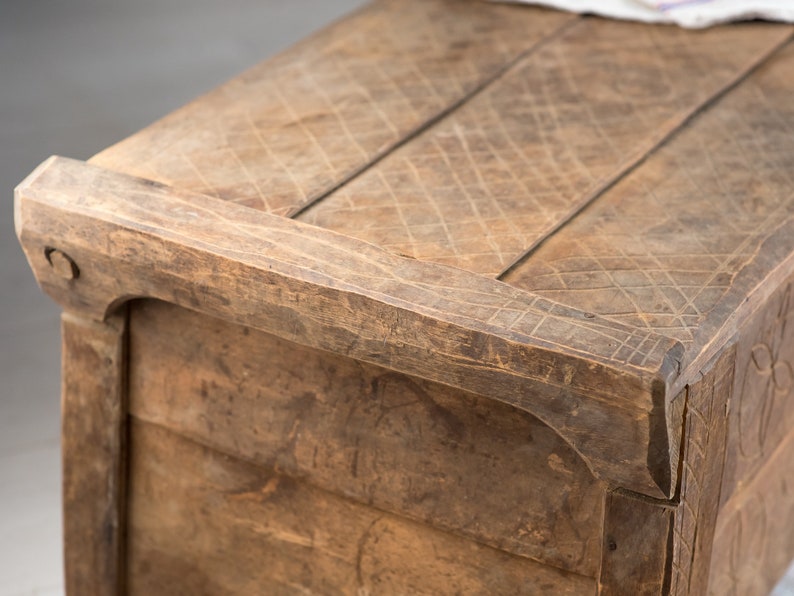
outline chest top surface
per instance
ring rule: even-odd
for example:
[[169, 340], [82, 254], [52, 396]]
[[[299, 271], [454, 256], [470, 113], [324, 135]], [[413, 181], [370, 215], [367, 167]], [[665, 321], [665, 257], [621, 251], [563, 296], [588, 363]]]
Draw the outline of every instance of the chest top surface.
[[[653, 496], [670, 495], [675, 473], [675, 397], [726, 344], [744, 319], [794, 271], [794, 49], [791, 26], [749, 22], [696, 31], [582, 17], [549, 10], [461, 0], [378, 1], [93, 157], [83, 170], [65, 160], [32, 176], [19, 192], [34, 197], [45, 185], [88, 185], [99, 202], [114, 194], [127, 196], [130, 221], [161, 209], [150, 225], [170, 229], [161, 237], [264, 269], [265, 253], [292, 277], [348, 296], [343, 319], [370, 308], [397, 348], [387, 359], [351, 340], [313, 340], [317, 345], [388, 364], [416, 359], [407, 369], [434, 377], [404, 345], [414, 342], [455, 364], [440, 380], [482, 392], [523, 392], [497, 375], [497, 368], [550, 387], [539, 410], [526, 393], [510, 400], [540, 416], [582, 452], [599, 426], [620, 427], [620, 416], [644, 420], [639, 431], [630, 424], [612, 440], [637, 447], [611, 464], [588, 461], [599, 476]], [[118, 207], [104, 202], [108, 225], [119, 225]], [[625, 472], [634, 457], [645, 475]], [[152, 280], [141, 293], [157, 296]], [[373, 303], [393, 309], [379, 314]], [[427, 317], [445, 324], [432, 328]]]

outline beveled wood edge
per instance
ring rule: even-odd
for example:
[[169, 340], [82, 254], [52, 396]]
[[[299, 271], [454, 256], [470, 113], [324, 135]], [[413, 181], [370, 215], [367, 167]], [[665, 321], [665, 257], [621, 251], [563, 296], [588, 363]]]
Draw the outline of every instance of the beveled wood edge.
[[612, 485], [656, 498], [670, 498], [675, 490], [681, 426], [680, 409], [669, 407], [672, 397], [667, 389], [677, 376], [682, 349], [679, 343], [554, 303], [497, 281], [454, 268], [397, 256], [371, 244], [305, 224], [65, 158], [53, 157], [42, 164], [16, 189], [15, 222], [20, 240], [41, 288], [67, 310], [101, 321], [131, 298], [155, 298], [258, 329], [304, 345], [324, 349], [490, 397], [533, 414], [550, 426], [580, 454], [595, 476]]
[[[752, 259], [741, 268], [734, 278], [731, 291], [721, 298], [699, 327], [693, 344], [687, 347], [681, 361], [682, 373], [671, 385], [671, 391], [677, 394], [697, 376], [698, 372], [710, 361], [738, 334], [743, 326], [759, 309], [763, 308], [778, 289], [794, 276], [794, 215], [782, 220], [776, 230], [760, 244]], [[714, 316], [720, 313], [727, 313], [722, 316]]]

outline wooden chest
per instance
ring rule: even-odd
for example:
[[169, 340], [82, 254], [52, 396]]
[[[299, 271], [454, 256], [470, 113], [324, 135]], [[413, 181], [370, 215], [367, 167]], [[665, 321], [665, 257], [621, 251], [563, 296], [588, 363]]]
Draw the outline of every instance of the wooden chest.
[[59, 157], [46, 161], [17, 188], [15, 224], [40, 287], [63, 306], [63, 435], [66, 574], [69, 594], [765, 594], [794, 556], [794, 48], [790, 26], [752, 23], [695, 31], [579, 17], [554, 11], [460, 0], [383, 0], [372, 5], [83, 163]]

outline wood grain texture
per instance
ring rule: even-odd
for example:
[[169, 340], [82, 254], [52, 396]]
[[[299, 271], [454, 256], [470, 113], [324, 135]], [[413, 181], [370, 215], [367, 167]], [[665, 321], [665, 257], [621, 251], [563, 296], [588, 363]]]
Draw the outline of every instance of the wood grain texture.
[[672, 27], [651, 27], [636, 23], [583, 19], [525, 58], [508, 73], [448, 117], [304, 213], [299, 219], [382, 245], [392, 251], [493, 276], [499, 274], [632, 167], [711, 98], [744, 75], [791, 34], [791, 27], [759, 25], [732, 26], [694, 32]]
[[104, 323], [97, 323], [65, 313], [62, 319], [62, 436], [65, 587], [69, 595], [103, 596], [123, 593], [124, 568], [123, 563], [125, 501], [125, 381], [125, 316], [116, 315]]
[[744, 487], [729, 500], [719, 513], [710, 572], [709, 593], [714, 596], [765, 596], [784, 574], [794, 557], [794, 467], [794, 431], [789, 434], [768, 457], [763, 467]]
[[108, 168], [280, 214], [292, 213], [328, 192], [471, 94], [529, 49], [577, 17], [559, 12], [497, 5], [471, 0], [380, 0], [282, 54], [254, 68], [180, 110], [94, 157], [91, 161]]
[[[677, 344], [654, 335], [642, 334], [580, 311], [565, 309], [507, 285], [454, 268], [394, 256], [377, 247], [318, 228], [184, 191], [178, 191], [78, 162], [57, 158], [46, 163], [17, 189], [16, 228], [41, 287], [67, 308], [103, 316], [110, 308], [132, 297], [154, 297], [253, 327], [302, 344], [333, 351], [385, 367], [474, 392], [528, 411], [549, 425], [577, 450], [597, 477], [651, 496], [669, 496], [674, 487], [681, 420], [672, 420], [665, 388], [677, 371]], [[80, 266], [79, 278], [67, 281], [53, 274], [43, 254], [53, 241]]]
[[680, 488], [673, 519], [670, 588], [670, 594], [704, 594], [707, 589], [715, 528], [718, 513], [728, 427], [728, 406], [732, 393], [736, 355], [736, 344], [726, 347], [718, 358], [702, 371], [702, 378], [687, 388], [686, 399], [684, 449], [681, 458]]
[[[683, 370], [697, 371], [716, 353], [777, 286], [794, 273], [794, 177], [794, 105], [791, 100], [794, 77], [794, 45], [789, 45], [719, 102], [709, 108], [645, 162], [537, 250], [505, 279], [510, 284], [627, 324], [678, 339], [686, 347]], [[685, 372], [679, 380], [681, 384], [689, 381]]]
[[665, 579], [668, 572], [668, 547], [673, 515], [672, 509], [658, 503], [637, 499], [629, 495], [611, 492], [606, 496], [602, 559], [598, 588], [598, 595], [609, 596], [616, 595], [657, 596], [665, 593]]
[[737, 350], [736, 376], [729, 418], [729, 437], [721, 497], [723, 504], [752, 480], [794, 426], [794, 314], [794, 283], [788, 281], [770, 299], [742, 328]]
[[136, 418], [168, 428], [201, 443], [382, 510], [398, 513], [483, 543], [563, 569], [595, 578], [600, 558], [603, 485], [594, 479], [582, 460], [556, 433], [528, 414], [486, 398], [324, 352], [308, 349], [265, 334], [159, 302], [134, 302], [130, 308], [130, 411]]
[[269, 470], [201, 446], [162, 429], [133, 419], [131, 424], [129, 592], [132, 596], [186, 593], [199, 595], [250, 594], [550, 594], [593, 594], [594, 580], [560, 571], [477, 544], [344, 499]]
[[[775, 579], [791, 552], [794, 361], [791, 313], [794, 272], [794, 47], [789, 26], [745, 24], [696, 33], [458, 0], [382, 1], [94, 158], [95, 165], [54, 157], [17, 188], [14, 222], [40, 287], [70, 312], [64, 320], [64, 399], [65, 503], [68, 588], [76, 594], [118, 593], [126, 576], [132, 593], [506, 593], [699, 594], [712, 592], [761, 593]], [[130, 551], [124, 562], [125, 309], [133, 308]]]
[[727, 430], [727, 404], [731, 396], [735, 358], [735, 346], [728, 346], [718, 358], [702, 371], [700, 379], [688, 387], [686, 394], [678, 398], [686, 401], [679, 493], [670, 501], [650, 500], [622, 491], [609, 492], [606, 497], [602, 557], [599, 584], [600, 594], [697, 595], [706, 594], [717, 518]]

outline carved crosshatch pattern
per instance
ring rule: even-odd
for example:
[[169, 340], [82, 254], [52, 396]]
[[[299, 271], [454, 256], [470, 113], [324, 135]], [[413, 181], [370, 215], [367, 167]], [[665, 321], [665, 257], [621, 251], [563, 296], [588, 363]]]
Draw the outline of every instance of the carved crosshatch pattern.
[[447, 118], [300, 216], [301, 220], [373, 242], [399, 253], [495, 276], [641, 158], [681, 122], [773, 48], [787, 34], [784, 28], [762, 38], [752, 26], [693, 33], [674, 28], [651, 28], [636, 24], [585, 19], [531, 54], [488, 89]]
[[[646, 328], [688, 344], [695, 342], [699, 326], [720, 301], [741, 299], [747, 290], [736, 283], [740, 272], [754, 261], [769, 258], [761, 249], [766, 240], [794, 217], [794, 104], [787, 82], [794, 77], [794, 46], [788, 47], [675, 137], [591, 207], [553, 237], [506, 278], [510, 284], [567, 304], [590, 304], [595, 312], [639, 328]], [[726, 318], [733, 312], [727, 308], [719, 316]]]
[[712, 541], [717, 513], [715, 505], [718, 500], [722, 474], [722, 459], [725, 446], [727, 422], [726, 408], [734, 378], [735, 348], [727, 349], [704, 375], [702, 381], [695, 383], [687, 390], [685, 415], [684, 450], [681, 460], [682, 464], [680, 497], [673, 518], [673, 532], [674, 536], [672, 557], [671, 594], [701, 594], [707, 582]]
[[[361, 11], [344, 25], [325, 30], [310, 43], [304, 43], [255, 68], [137, 134], [95, 156], [92, 163], [279, 214], [288, 214], [322, 195], [489, 80], [536, 43], [576, 17], [555, 11], [528, 12], [513, 6], [488, 6], [478, 2], [431, 0], [413, 3], [411, 10], [405, 10], [400, 0], [382, 0]], [[457, 19], [442, 18], [455, 10]]]
[[[794, 433], [785, 434], [791, 413], [794, 252], [794, 48], [791, 27], [755, 23], [691, 32], [461, 0], [383, 0], [101, 154], [91, 164], [52, 157], [17, 188], [15, 221], [21, 242], [41, 288], [65, 308], [79, 347], [105, 336], [107, 378], [98, 386], [92, 358], [66, 358], [68, 419], [106, 434], [86, 465], [73, 445], [65, 453], [72, 476], [106, 508], [101, 520], [66, 493], [66, 526], [77, 545], [66, 568], [73, 586], [95, 571], [90, 557], [100, 552], [107, 586], [125, 584], [132, 593], [168, 593], [217, 579], [234, 592], [272, 580], [284, 588], [421, 592], [704, 594], [709, 573], [718, 589], [757, 591], [770, 584], [794, 550], [794, 534], [768, 520], [794, 519], [791, 485]], [[125, 324], [108, 328], [119, 308], [136, 298]]]

